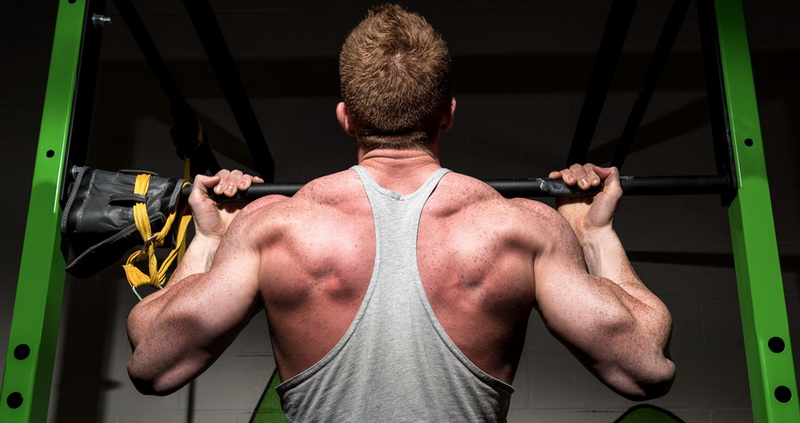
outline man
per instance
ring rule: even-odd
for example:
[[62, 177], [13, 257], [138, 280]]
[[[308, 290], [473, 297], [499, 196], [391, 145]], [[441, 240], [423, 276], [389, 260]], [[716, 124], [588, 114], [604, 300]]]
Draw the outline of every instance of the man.
[[637, 278], [613, 229], [612, 219], [622, 193], [617, 170], [579, 164], [550, 175], [585, 189], [604, 183], [604, 189], [592, 199], [559, 201], [558, 212], [538, 202], [521, 199], [507, 200], [479, 180], [442, 169], [439, 162], [440, 133], [452, 126], [455, 103], [449, 92], [450, 59], [445, 43], [423, 18], [394, 5], [373, 8], [346, 40], [339, 58], [343, 101], [335, 111], [343, 130], [357, 139], [359, 166], [310, 182], [292, 198], [270, 196], [251, 203], [240, 212], [217, 205], [206, 193], [233, 195], [259, 179], [235, 171], [196, 177], [190, 201], [196, 221], [196, 236], [167, 287], [145, 298], [129, 315], [129, 334], [134, 350], [127, 370], [140, 392], [162, 394], [173, 392], [208, 368], [256, 313], [266, 310], [275, 359], [283, 383], [278, 389], [286, 416], [292, 421], [504, 421], [531, 311], [536, 308], [551, 331], [604, 383], [627, 398], [646, 399], [666, 393], [676, 371], [666, 352], [671, 328], [670, 312]]

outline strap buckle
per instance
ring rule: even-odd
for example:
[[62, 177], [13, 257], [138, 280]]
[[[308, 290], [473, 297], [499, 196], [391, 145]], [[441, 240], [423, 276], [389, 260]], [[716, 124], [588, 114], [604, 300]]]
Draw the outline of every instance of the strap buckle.
[[[140, 302], [143, 298], [141, 296], [134, 285], [131, 285], [131, 288], [133, 292]], [[163, 286], [160, 285], [156, 288], [160, 289], [163, 289]]]
[[147, 253], [147, 249], [154, 244], [160, 234], [156, 233], [151, 236], [147, 239], [145, 240], [140, 250], [141, 253]]

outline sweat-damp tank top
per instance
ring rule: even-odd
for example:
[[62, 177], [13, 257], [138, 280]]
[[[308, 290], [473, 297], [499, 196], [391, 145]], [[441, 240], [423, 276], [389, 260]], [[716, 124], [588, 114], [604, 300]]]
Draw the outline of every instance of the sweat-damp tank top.
[[369, 199], [374, 219], [376, 243], [375, 262], [370, 284], [357, 314], [345, 335], [325, 357], [308, 369], [278, 386], [284, 412], [290, 422], [501, 422], [505, 420], [513, 388], [479, 369], [461, 352], [447, 335], [433, 313], [422, 284], [417, 264], [416, 243], [420, 216], [424, 205], [438, 183], [449, 170], [439, 169], [413, 194], [401, 195], [380, 187], [362, 166], [355, 167]]

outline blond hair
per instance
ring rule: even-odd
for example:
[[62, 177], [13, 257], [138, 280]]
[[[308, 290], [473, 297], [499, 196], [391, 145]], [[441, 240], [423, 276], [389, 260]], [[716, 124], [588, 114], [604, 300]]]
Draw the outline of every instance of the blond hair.
[[366, 17], [346, 38], [340, 54], [340, 73], [341, 95], [352, 119], [360, 143], [369, 149], [380, 148], [414, 148], [432, 141], [433, 136], [437, 133], [443, 114], [448, 112], [450, 105], [450, 71], [451, 61], [445, 41], [422, 16], [408, 11], [397, 5], [381, 5], [369, 10]]

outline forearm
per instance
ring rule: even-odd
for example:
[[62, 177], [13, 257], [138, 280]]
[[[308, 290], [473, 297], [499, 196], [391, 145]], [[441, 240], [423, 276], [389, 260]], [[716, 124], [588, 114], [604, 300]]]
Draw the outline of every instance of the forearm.
[[198, 234], [193, 238], [181, 262], [171, 277], [168, 286], [182, 280], [188, 276], [199, 273], [205, 273], [211, 268], [220, 240], [215, 238], [208, 237]]
[[662, 302], [648, 289], [635, 272], [629, 260], [622, 244], [615, 231], [611, 227], [607, 227], [580, 237], [580, 242], [589, 273], [605, 278], [616, 284], [628, 294], [660, 314], [669, 314]]
[[630, 282], [641, 283], [632, 266], [621, 242], [613, 228], [607, 227], [589, 234], [580, 235], [579, 239], [589, 274], [603, 277], [613, 281], [618, 284]]
[[[210, 363], [209, 355], [194, 341], [202, 335], [197, 333], [197, 328], [202, 327], [201, 322], [193, 316], [192, 304], [182, 300], [192, 295], [179, 288], [175, 288], [167, 295], [162, 290], [147, 297], [148, 302], [142, 301], [131, 311], [128, 320], [128, 333], [132, 348], [132, 354], [127, 367], [129, 376], [136, 387], [141, 393], [162, 395], [170, 393], [182, 386], [206, 367], [205, 363]], [[188, 287], [200, 275], [192, 275], [183, 280]]]
[[194, 376], [194, 372], [203, 369], [209, 356], [196, 348], [190, 337], [197, 336], [196, 329], [201, 325], [192, 319], [195, 293], [191, 291], [211, 266], [218, 244], [215, 240], [196, 235], [190, 245], [182, 261], [164, 288], [147, 296], [132, 309], [128, 318], [128, 333], [133, 351], [128, 367], [128, 373], [136, 387], [143, 393], [152, 394], [165, 394], [177, 389]]
[[134, 349], [147, 334], [152, 326], [158, 323], [164, 308], [168, 303], [171, 296], [179, 295], [181, 290], [181, 285], [192, 275], [207, 272], [210, 268], [219, 243], [219, 240], [198, 235], [191, 242], [182, 260], [163, 289], [157, 291], [147, 296], [133, 308], [128, 318], [128, 332], [131, 343]]
[[618, 293], [617, 297], [628, 310], [625, 314], [635, 319], [629, 322], [634, 329], [632, 341], [622, 343], [627, 349], [630, 343], [637, 342], [642, 359], [630, 361], [629, 366], [620, 367], [618, 388], [627, 384], [626, 390], [621, 388], [621, 392], [632, 397], [640, 396], [650, 398], [661, 395], [668, 390], [674, 376], [674, 365], [668, 357], [668, 345], [670, 337], [672, 322], [669, 311], [662, 301], [646, 287], [636, 274], [618, 237], [612, 228], [582, 238], [582, 246], [587, 266], [592, 274], [603, 277], [623, 290], [626, 294]]

